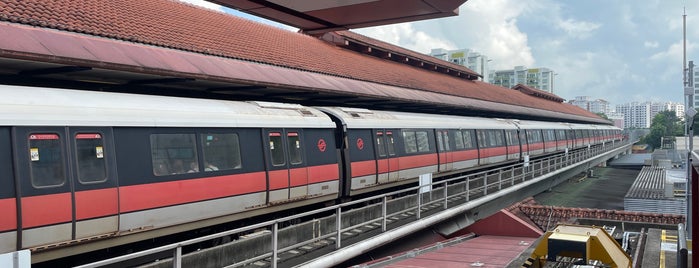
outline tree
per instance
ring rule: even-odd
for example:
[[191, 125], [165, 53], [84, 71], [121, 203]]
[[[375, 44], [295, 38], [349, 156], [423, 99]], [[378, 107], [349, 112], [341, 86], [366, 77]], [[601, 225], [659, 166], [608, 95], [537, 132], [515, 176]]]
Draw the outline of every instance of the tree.
[[598, 116], [608, 121], [613, 122], [613, 120], [609, 119], [607, 115], [605, 113], [599, 112], [595, 114], [599, 115]]
[[647, 144], [651, 145], [655, 148], [660, 148], [661, 144], [661, 137], [665, 137], [669, 136], [674, 137], [683, 135], [684, 131], [684, 125], [675, 114], [673, 111], [662, 111], [655, 116], [652, 120], [650, 131], [650, 133], [645, 136], [642, 141]]

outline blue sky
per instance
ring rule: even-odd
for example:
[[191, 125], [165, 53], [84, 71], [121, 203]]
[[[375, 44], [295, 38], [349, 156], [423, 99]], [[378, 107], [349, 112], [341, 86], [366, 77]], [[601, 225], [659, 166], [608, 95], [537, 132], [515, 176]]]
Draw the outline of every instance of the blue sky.
[[[695, 1], [664, 1], [656, 0], [634, 1], [625, 0], [611, 1], [596, 0], [574, 1], [532, 0], [528, 1], [506, 0], [469, 0], [459, 8], [460, 16], [423, 21], [352, 30], [365, 35], [423, 53], [429, 53], [432, 48], [458, 49], [471, 48], [492, 58], [491, 69], [510, 69], [514, 66], [543, 67], [552, 69], [557, 73], [554, 93], [566, 99], [572, 99], [576, 96], [586, 96], [608, 100], [613, 105], [634, 101], [670, 101], [683, 103], [682, 66], [682, 13], [685, 6], [687, 13], [687, 59], [699, 62], [699, 48], [696, 44], [699, 37], [699, 4]], [[256, 20], [264, 20], [227, 9], [223, 9], [202, 0], [185, 1]]]

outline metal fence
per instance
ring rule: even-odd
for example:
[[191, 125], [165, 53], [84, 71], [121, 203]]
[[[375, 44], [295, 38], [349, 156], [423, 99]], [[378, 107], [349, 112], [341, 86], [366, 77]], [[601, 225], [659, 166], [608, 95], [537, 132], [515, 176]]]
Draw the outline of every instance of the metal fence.
[[[246, 234], [256, 230], [264, 229], [270, 232], [271, 245], [268, 251], [254, 257], [224, 265], [226, 267], [236, 267], [243, 266], [259, 261], [267, 261], [271, 267], [278, 267], [280, 253], [296, 249], [326, 239], [334, 240], [334, 249], [342, 248], [347, 236], [343, 237], [343, 233], [372, 223], [381, 232], [400, 227], [399, 220], [407, 214], [416, 219], [433, 216], [438, 213], [503, 190], [563, 168], [574, 165], [627, 144], [622, 142], [610, 142], [599, 146], [594, 146], [557, 155], [505, 166], [492, 170], [478, 172], [393, 192], [362, 199], [261, 223], [185, 241], [83, 265], [76, 267], [85, 268], [105, 266], [168, 251], [172, 252], [172, 267], [178, 268], [182, 266], [183, 260], [182, 248], [188, 246], [228, 236]], [[287, 226], [289, 222], [297, 222], [303, 218], [321, 218], [329, 213], [334, 220], [334, 228], [328, 228], [314, 235], [308, 240], [282, 244], [279, 240], [280, 227]], [[377, 216], [359, 223], [343, 219], [360, 204], [373, 204], [367, 208], [377, 211]], [[420, 191], [429, 186], [429, 191]], [[403, 202], [399, 206], [394, 202]]]

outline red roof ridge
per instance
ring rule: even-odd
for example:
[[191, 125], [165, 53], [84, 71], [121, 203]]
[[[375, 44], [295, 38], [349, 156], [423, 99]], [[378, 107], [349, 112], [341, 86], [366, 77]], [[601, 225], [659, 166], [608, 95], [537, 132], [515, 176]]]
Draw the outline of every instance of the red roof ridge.
[[523, 93], [536, 97], [553, 101], [561, 103], [566, 101], [562, 98], [552, 93], [545, 91], [532, 87], [522, 84], [517, 84], [511, 89], [517, 90]]
[[[327, 33], [326, 36], [320, 37], [327, 40], [331, 39], [336, 44], [349, 48], [350, 46], [349, 42], [354, 42], [372, 48], [372, 47], [381, 49], [390, 53], [394, 53], [409, 58], [413, 58], [428, 64], [434, 69], [431, 71], [445, 72], [445, 70], [452, 70], [457, 73], [460, 72], [467, 74], [466, 79], [473, 80], [483, 76], [462, 65], [457, 64], [434, 57], [395, 45], [376, 39], [350, 31], [337, 31], [335, 32]], [[344, 42], [340, 42], [334, 37], [335, 35], [342, 37]], [[327, 37], [327, 35], [334, 36], [332, 37]], [[424, 67], [428, 70], [427, 66]]]
[[555, 226], [559, 223], [571, 223], [571, 220], [583, 218], [611, 220], [618, 221], [651, 223], [664, 224], [676, 224], [684, 222], [684, 216], [682, 215], [653, 213], [603, 209], [589, 208], [573, 208], [553, 206], [536, 205], [526, 204], [522, 204], [517, 207], [542, 229]]

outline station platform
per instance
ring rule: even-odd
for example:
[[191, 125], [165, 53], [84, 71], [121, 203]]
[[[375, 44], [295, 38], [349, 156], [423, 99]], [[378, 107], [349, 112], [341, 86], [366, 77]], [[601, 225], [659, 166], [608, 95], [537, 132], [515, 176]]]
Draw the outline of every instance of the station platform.
[[[678, 267], [677, 256], [677, 230], [649, 229], [647, 236], [640, 267], [644, 268], [667, 267]], [[692, 258], [691, 249], [689, 249], [688, 260], [687, 259], [688, 267], [692, 267], [691, 262]], [[691, 241], [688, 241], [688, 246], [691, 245]]]

